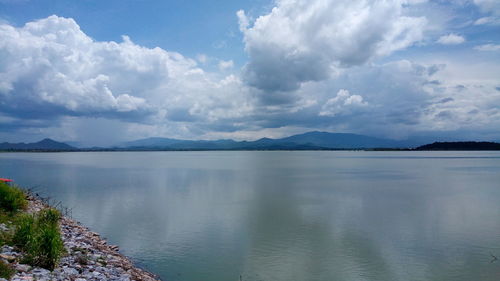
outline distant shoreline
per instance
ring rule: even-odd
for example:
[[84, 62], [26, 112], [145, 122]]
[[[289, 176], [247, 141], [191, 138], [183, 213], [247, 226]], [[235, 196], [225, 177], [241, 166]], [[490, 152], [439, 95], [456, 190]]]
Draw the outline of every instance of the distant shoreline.
[[253, 141], [237, 141], [229, 139], [211, 140], [187, 140], [163, 138], [156, 137], [138, 140], [111, 146], [94, 146], [72, 145], [47, 138], [35, 143], [10, 143], [6, 142], [0, 143], [0, 151], [9, 152], [98, 152], [127, 151], [385, 151], [452, 150], [460, 151], [469, 150], [500, 150], [500, 143], [494, 142], [463, 141], [443, 142], [420, 141], [412, 140], [400, 141], [346, 133], [332, 133], [315, 131], [278, 139], [263, 138]]
[[256, 151], [267, 151], [271, 152], [275, 151], [286, 151], [290, 152], [301, 151], [362, 151], [368, 152], [371, 151], [380, 152], [395, 151], [393, 152], [404, 151], [412, 151], [416, 152], [421, 151], [500, 151], [500, 149], [464, 149], [442, 148], [443, 149], [435, 148], [430, 149], [408, 148], [384, 148], [354, 149], [350, 148], [344, 149], [322, 148], [316, 149], [106, 149], [94, 150], [88, 149], [66, 150], [0, 150], [0, 153], [55, 153], [82, 152], [208, 152], [212, 151], [216, 152], [225, 151], [229, 152]]

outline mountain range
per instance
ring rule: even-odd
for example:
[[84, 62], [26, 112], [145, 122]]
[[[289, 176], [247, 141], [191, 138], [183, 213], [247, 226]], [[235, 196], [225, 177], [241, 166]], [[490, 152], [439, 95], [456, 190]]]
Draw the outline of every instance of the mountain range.
[[404, 148], [413, 147], [419, 144], [408, 141], [400, 141], [378, 138], [362, 135], [343, 133], [332, 133], [315, 131], [278, 139], [264, 138], [254, 141], [235, 141], [230, 139], [216, 140], [211, 141], [203, 140], [184, 140], [164, 138], [148, 138], [124, 143], [118, 148], [146, 149], [157, 150], [155, 149], [180, 150], [196, 149], [205, 150], [268, 150], [272, 149], [283, 150], [334, 149], [352, 149], [375, 148]]
[[6, 142], [0, 143], [0, 150], [6, 150], [27, 151], [64, 151], [77, 150], [77, 148], [71, 146], [65, 143], [55, 141], [51, 139], [47, 138], [38, 142], [32, 143], [10, 143]]
[[[379, 138], [362, 135], [346, 133], [334, 133], [314, 131], [278, 139], [264, 138], [253, 141], [237, 141], [229, 139], [213, 140], [187, 140], [155, 137], [126, 142], [116, 146], [108, 147], [77, 148], [62, 142], [57, 142], [50, 139], [45, 139], [39, 142], [33, 143], [0, 143], [0, 150], [33, 151], [74, 151], [81, 150], [88, 151], [115, 150], [119, 151], [124, 150], [152, 150], [150, 151], [159, 150], [316, 150], [339, 149], [411, 149], [416, 148], [422, 150], [428, 150], [437, 146], [427, 147], [422, 145], [432, 142], [421, 139], [406, 140], [400, 141], [396, 140]], [[474, 145], [462, 146], [457, 146], [458, 150], [464, 149], [469, 150], [473, 149]], [[445, 146], [453, 149], [453, 145], [449, 145]]]

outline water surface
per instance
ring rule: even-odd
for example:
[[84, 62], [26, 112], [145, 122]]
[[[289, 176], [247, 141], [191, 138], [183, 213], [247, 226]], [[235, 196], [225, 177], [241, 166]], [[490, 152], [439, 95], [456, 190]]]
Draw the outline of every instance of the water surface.
[[492, 253], [500, 256], [500, 152], [324, 152], [303, 152], [134, 152], [58, 153], [0, 153], [0, 176], [14, 178], [19, 185], [34, 188], [37, 192], [61, 201], [72, 210], [73, 217], [106, 237], [140, 265], [160, 275], [164, 280], [209, 281], [238, 281], [241, 274], [243, 280], [287, 281], [376, 280], [500, 280], [500, 262], [490, 263]]

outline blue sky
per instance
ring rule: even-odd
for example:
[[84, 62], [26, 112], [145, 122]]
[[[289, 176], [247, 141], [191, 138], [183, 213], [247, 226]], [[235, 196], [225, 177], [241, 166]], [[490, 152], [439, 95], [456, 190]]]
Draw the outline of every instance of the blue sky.
[[0, 141], [32, 141], [47, 137], [93, 145], [108, 145], [127, 140], [156, 136], [198, 139], [280, 137], [313, 130], [356, 133], [399, 139], [420, 136], [453, 139], [500, 140], [500, 0], [429, 1], [423, 0], [352, 1], [348, 0], [203, 1], [59, 1], [0, 0]]

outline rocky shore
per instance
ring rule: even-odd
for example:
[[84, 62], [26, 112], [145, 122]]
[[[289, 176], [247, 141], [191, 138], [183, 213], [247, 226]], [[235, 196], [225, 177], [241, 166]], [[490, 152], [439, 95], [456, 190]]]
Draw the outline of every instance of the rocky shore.
[[[60, 261], [58, 265], [52, 272], [42, 268], [32, 267], [28, 265], [20, 263], [22, 257], [22, 253], [16, 251], [13, 247], [4, 245], [0, 250], [0, 258], [11, 265], [16, 271], [11, 280], [17, 281], [36, 280], [70, 280], [74, 281], [95, 280], [114, 280], [118, 281], [141, 280], [160, 280], [157, 276], [134, 266], [130, 259], [119, 253], [118, 246], [114, 246], [109, 244], [96, 233], [91, 231], [77, 222], [67, 217], [63, 217], [60, 222], [60, 228], [66, 252]], [[44, 208], [49, 207], [41, 200], [32, 196], [28, 196], [29, 205], [28, 212], [37, 212]], [[0, 223], [0, 231], [9, 231], [9, 227]], [[0, 281], [5, 280], [0, 277]]]

